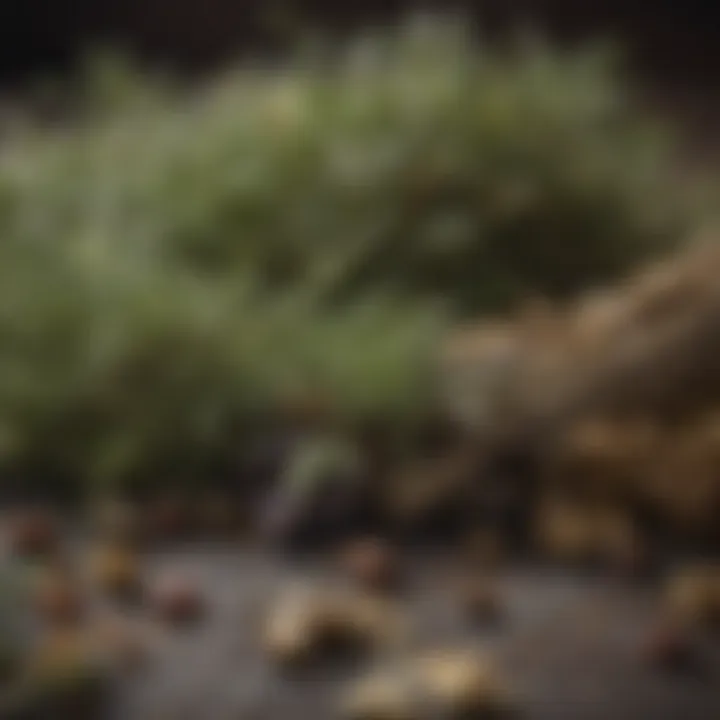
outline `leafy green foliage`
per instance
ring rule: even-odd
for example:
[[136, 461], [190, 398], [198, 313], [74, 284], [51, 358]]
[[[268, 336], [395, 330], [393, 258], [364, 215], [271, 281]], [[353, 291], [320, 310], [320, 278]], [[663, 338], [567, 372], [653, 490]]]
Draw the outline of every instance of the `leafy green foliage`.
[[330, 58], [319, 49], [278, 70], [243, 68], [228, 74], [189, 101], [178, 101], [170, 90], [127, 76], [106, 62], [96, 77], [93, 107], [106, 104], [108, 95], [124, 98], [124, 111], [100, 114], [95, 132], [67, 145], [57, 167], [63, 179], [74, 169], [81, 184], [94, 177], [93, 192], [107, 219], [173, 259], [214, 274], [231, 274], [250, 263], [258, 278], [273, 287], [312, 275], [334, 298], [352, 296], [380, 282], [394, 289], [441, 296], [462, 312], [507, 306], [528, 291], [566, 295], [589, 283], [611, 278], [661, 244], [675, 240], [693, 217], [672, 176], [671, 152], [664, 129], [640, 114], [628, 100], [614, 70], [612, 55], [597, 48], [562, 54], [538, 42], [526, 42], [504, 55], [478, 49], [458, 23], [416, 20], [397, 32], [370, 36]]
[[423, 412], [432, 401], [432, 351], [447, 313], [474, 313], [506, 307], [532, 291], [560, 295], [616, 275], [646, 255], [678, 239], [693, 217], [685, 198], [669, 187], [670, 163], [655, 127], [629, 110], [603, 54], [587, 51], [565, 57], [534, 44], [506, 56], [477, 49], [454, 24], [412, 23], [395, 35], [367, 37], [327, 64], [321, 52], [302, 55], [281, 69], [242, 67], [188, 96], [104, 62], [91, 77], [86, 114], [71, 127], [53, 131], [25, 126], [0, 155], [0, 468], [77, 478], [96, 484], [164, 474], [172, 477], [199, 472], [209, 457], [229, 457], [241, 444], [236, 428], [302, 390], [327, 393], [349, 419], [379, 414], [401, 424]]

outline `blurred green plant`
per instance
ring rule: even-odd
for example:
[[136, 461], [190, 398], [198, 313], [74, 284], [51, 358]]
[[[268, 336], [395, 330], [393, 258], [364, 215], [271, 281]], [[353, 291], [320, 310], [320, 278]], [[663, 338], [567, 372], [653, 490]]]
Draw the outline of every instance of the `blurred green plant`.
[[332, 396], [340, 414], [353, 420], [373, 414], [400, 425], [421, 415], [432, 403], [432, 353], [447, 317], [504, 309], [531, 293], [563, 295], [619, 275], [639, 260], [678, 241], [699, 217], [691, 198], [672, 178], [672, 158], [661, 131], [629, 106], [608, 56], [595, 49], [561, 54], [533, 41], [503, 55], [477, 47], [457, 23], [424, 20], [361, 39], [338, 54], [314, 46], [280, 68], [242, 66], [203, 88], [185, 94], [106, 57], [88, 74], [83, 118], [57, 131], [27, 125], [1, 148], [0, 171], [0, 467], [28, 474], [72, 477], [94, 486], [157, 474], [173, 477], [201, 472], [209, 457], [228, 456], [240, 447], [236, 428], [259, 414], [275, 411], [289, 395], [310, 389]]

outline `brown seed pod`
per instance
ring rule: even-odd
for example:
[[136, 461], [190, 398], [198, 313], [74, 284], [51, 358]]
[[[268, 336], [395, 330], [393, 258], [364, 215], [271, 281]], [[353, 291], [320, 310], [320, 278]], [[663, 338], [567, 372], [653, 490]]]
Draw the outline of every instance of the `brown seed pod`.
[[196, 623], [205, 615], [206, 607], [204, 597], [196, 586], [188, 579], [178, 576], [167, 576], [158, 583], [153, 592], [152, 603], [158, 615], [165, 621], [174, 626], [188, 626]]
[[317, 594], [296, 592], [283, 597], [277, 607], [272, 610], [265, 627], [264, 646], [273, 661], [285, 667], [302, 665], [340, 656], [355, 655], [370, 651], [373, 647], [392, 642], [401, 626], [398, 619], [384, 603], [370, 597], [331, 593]]
[[274, 662], [284, 668], [295, 668], [328, 659], [357, 654], [367, 649], [371, 641], [366, 629], [336, 609], [318, 605], [314, 607], [306, 607], [293, 612], [292, 608], [284, 611], [285, 615], [276, 615], [266, 633], [265, 645]]
[[351, 720], [409, 720], [426, 716], [426, 708], [432, 708], [433, 715], [446, 718], [501, 718], [512, 714], [514, 703], [496, 669], [489, 659], [473, 653], [458, 651], [438, 651], [402, 662], [399, 667], [375, 672], [353, 685], [343, 699], [343, 714]]
[[662, 670], [671, 671], [680, 671], [688, 669], [697, 658], [697, 650], [687, 628], [676, 624], [666, 623], [653, 628], [646, 640], [643, 650], [646, 661], [652, 666]]
[[473, 621], [483, 623], [493, 623], [499, 621], [503, 614], [503, 604], [500, 589], [493, 581], [487, 578], [477, 577], [464, 582], [460, 589], [460, 599], [465, 612]]
[[363, 679], [350, 688], [342, 700], [342, 715], [349, 720], [416, 720], [419, 714], [417, 710], [417, 698], [414, 697], [411, 689], [401, 674], [388, 672], [383, 674], [377, 673]]
[[442, 709], [443, 716], [453, 718], [482, 717], [503, 717], [510, 713], [512, 706], [511, 698], [497, 669], [488, 658], [469, 652], [452, 651], [435, 653], [421, 658], [416, 662], [419, 681], [427, 690], [430, 700]]
[[90, 560], [89, 570], [91, 579], [103, 593], [117, 600], [126, 601], [136, 601], [141, 598], [143, 591], [142, 573], [139, 559], [133, 551], [122, 545], [107, 545], [97, 549]]
[[343, 553], [343, 564], [347, 573], [360, 587], [374, 591], [387, 591], [395, 589], [399, 586], [401, 578], [398, 559], [392, 549], [380, 540], [374, 539], [367, 539], [353, 542]]
[[311, 659], [315, 649], [314, 628], [310, 618], [303, 609], [287, 604], [279, 608], [271, 614], [263, 639], [264, 649], [272, 661], [281, 668], [292, 668], [304, 665]]
[[678, 572], [668, 580], [665, 595], [667, 610], [670, 615], [676, 622], [692, 625], [710, 625], [714, 626], [720, 624], [720, 568], [712, 565], [689, 567]]
[[319, 612], [314, 620], [313, 629], [313, 637], [318, 656], [339, 658], [358, 655], [367, 651], [373, 642], [367, 628], [345, 614], [328, 609], [329, 610]]

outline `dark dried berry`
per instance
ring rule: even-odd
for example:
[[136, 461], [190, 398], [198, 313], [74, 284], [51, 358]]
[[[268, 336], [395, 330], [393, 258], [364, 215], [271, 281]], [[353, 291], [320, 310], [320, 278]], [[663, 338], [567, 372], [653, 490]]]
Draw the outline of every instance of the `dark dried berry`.
[[498, 621], [501, 617], [503, 612], [502, 602], [498, 588], [485, 579], [480, 579], [466, 585], [462, 591], [462, 601], [468, 615], [476, 622], [491, 623]]
[[162, 581], [156, 589], [153, 598], [153, 603], [159, 616], [169, 623], [176, 626], [193, 624], [201, 619], [205, 612], [205, 605], [204, 598], [196, 587], [190, 582], [181, 578], [170, 578]]
[[369, 539], [354, 543], [347, 549], [344, 555], [344, 566], [351, 578], [361, 586], [371, 590], [384, 591], [396, 588], [400, 580], [400, 573], [398, 565], [398, 559], [390, 548], [380, 541]]
[[670, 625], [665, 625], [654, 629], [648, 638], [645, 647], [645, 654], [648, 661], [652, 666], [669, 671], [680, 671], [690, 669], [697, 659], [696, 647], [689, 633], [681, 627]]

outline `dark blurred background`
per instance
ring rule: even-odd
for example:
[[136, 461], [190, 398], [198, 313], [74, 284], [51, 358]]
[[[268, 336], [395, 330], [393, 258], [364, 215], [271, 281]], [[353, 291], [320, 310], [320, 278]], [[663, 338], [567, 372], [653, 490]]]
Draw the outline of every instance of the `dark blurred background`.
[[4, 0], [0, 4], [0, 94], [7, 96], [26, 89], [30, 79], [65, 76], [89, 49], [110, 46], [152, 63], [185, 75], [214, 68], [231, 58], [250, 53], [279, 51], [298, 25], [332, 31], [334, 37], [369, 26], [391, 22], [409, 11], [458, 9], [470, 13], [486, 34], [497, 40], [521, 24], [539, 28], [558, 42], [575, 42], [597, 37], [611, 37], [625, 48], [628, 70], [642, 94], [656, 108], [684, 124], [703, 162], [715, 157], [720, 106], [716, 81], [720, 67], [720, 5], [707, 0], [470, 0], [451, 2], [444, 0], [351, 0], [339, 3], [332, 0]]
[[340, 3], [329, 0], [299, 0], [273, 3], [266, 0], [4, 0], [0, 6], [0, 76], [5, 85], [32, 76], [69, 67], [86, 46], [109, 44], [127, 48], [147, 58], [169, 62], [180, 68], [206, 67], [246, 49], [273, 45], [275, 39], [272, 19], [280, 8], [309, 24], [337, 30], [390, 21], [407, 10], [422, 7], [430, 9], [462, 8], [470, 11], [491, 33], [497, 34], [519, 22], [532, 21], [559, 39], [581, 39], [596, 35], [610, 35], [621, 38], [631, 50], [635, 67], [667, 82], [712, 83], [720, 62], [720, 6], [708, 0], [539, 0], [477, 0], [451, 4], [442, 0], [415, 2], [408, 0], [350, 0]]

